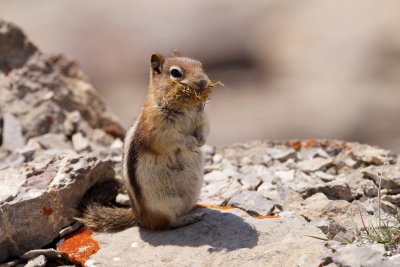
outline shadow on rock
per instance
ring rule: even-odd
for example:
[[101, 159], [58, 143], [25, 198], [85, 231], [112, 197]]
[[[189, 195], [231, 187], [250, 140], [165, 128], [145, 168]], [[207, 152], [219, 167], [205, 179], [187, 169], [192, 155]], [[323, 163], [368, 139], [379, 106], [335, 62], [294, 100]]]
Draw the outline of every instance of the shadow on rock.
[[176, 229], [157, 232], [153, 232], [140, 227], [139, 232], [142, 240], [154, 246], [174, 245], [196, 247], [207, 245], [211, 247], [207, 250], [211, 253], [224, 250], [228, 251], [232, 251], [243, 248], [252, 248], [256, 246], [258, 241], [258, 234], [254, 227], [246, 222], [240, 217], [234, 214], [227, 212], [222, 212], [210, 209], [198, 209], [196, 212], [206, 213], [205, 218], [201, 221], [194, 224]]

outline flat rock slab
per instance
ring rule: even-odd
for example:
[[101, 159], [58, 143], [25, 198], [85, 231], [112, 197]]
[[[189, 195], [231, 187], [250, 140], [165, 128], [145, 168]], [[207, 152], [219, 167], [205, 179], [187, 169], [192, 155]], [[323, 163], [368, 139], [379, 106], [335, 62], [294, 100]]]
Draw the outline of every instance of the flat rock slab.
[[95, 156], [81, 156], [73, 157], [66, 155], [44, 156], [15, 169], [11, 168], [0, 171], [0, 263], [9, 257], [19, 256], [32, 249], [40, 248], [48, 244], [58, 237], [60, 230], [74, 222], [73, 217], [77, 215], [77, 208], [85, 192], [96, 183], [114, 177], [114, 172], [110, 162], [98, 160]]
[[322, 231], [308, 223], [302, 217], [280, 218], [272, 218], [258, 219], [249, 215], [240, 209], [226, 209], [228, 210], [198, 209], [206, 214], [205, 219], [192, 225], [173, 230], [157, 232], [151, 232], [139, 227], [133, 227], [119, 233], [94, 233], [92, 238], [98, 242], [100, 249], [84, 264], [88, 266], [202, 266], [318, 266], [327, 257], [331, 255], [330, 250], [325, 247], [325, 242], [309, 236], [325, 237]]

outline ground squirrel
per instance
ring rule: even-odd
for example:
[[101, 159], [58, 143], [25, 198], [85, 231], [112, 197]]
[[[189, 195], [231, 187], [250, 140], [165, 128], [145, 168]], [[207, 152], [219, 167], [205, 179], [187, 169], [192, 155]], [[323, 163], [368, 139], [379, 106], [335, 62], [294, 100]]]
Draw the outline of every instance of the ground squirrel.
[[203, 181], [203, 159], [199, 148], [204, 144], [208, 128], [204, 113], [204, 103], [209, 97], [213, 85], [203, 70], [202, 65], [199, 61], [183, 57], [175, 50], [172, 57], [166, 58], [160, 54], [156, 53], [151, 56], [150, 84], [148, 94], [139, 116], [134, 124], [127, 132], [124, 143], [123, 169], [124, 183], [128, 192], [133, 212], [129, 209], [89, 205], [84, 211], [80, 220], [91, 228], [106, 231], [116, 231], [135, 225], [140, 225], [152, 230], [157, 230], [180, 227], [198, 221], [202, 218], [201, 214], [191, 212], [198, 198]]

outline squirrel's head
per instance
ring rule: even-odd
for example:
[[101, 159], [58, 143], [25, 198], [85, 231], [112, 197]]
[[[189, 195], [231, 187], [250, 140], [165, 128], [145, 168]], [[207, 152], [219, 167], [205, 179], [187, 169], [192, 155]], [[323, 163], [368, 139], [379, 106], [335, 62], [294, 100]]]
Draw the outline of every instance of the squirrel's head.
[[150, 87], [151, 93], [155, 98], [157, 105], [170, 108], [177, 108], [195, 106], [203, 103], [208, 100], [210, 96], [212, 83], [204, 72], [202, 65], [199, 61], [182, 56], [177, 50], [174, 50], [172, 57], [167, 58], [158, 53], [154, 53], [151, 57], [151, 72]]

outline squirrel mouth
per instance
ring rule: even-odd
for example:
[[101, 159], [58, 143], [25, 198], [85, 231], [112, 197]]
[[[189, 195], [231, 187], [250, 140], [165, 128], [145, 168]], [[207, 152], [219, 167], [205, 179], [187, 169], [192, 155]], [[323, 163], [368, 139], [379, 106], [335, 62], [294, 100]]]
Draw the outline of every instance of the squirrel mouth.
[[166, 106], [173, 107], [190, 107], [197, 106], [206, 102], [210, 99], [212, 90], [212, 88], [221, 83], [218, 82], [216, 83], [209, 83], [204, 89], [200, 90], [196, 88], [192, 88], [185, 84], [179, 83], [181, 82], [170, 80], [173, 86], [164, 96], [163, 101]]

